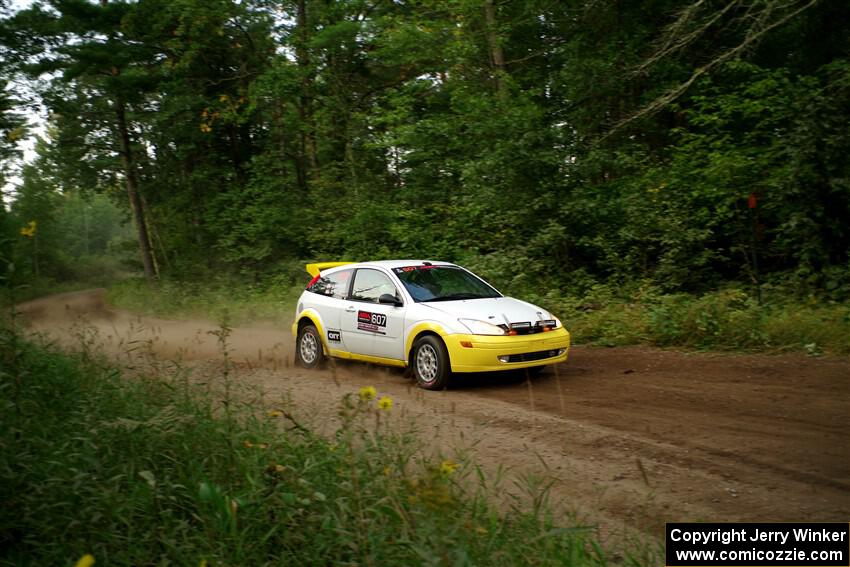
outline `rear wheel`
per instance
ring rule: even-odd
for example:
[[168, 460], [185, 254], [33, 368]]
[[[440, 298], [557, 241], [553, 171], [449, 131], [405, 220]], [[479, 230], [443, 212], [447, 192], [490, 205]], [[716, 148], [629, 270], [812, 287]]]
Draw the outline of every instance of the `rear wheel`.
[[296, 358], [300, 366], [307, 368], [315, 368], [319, 366], [324, 358], [323, 348], [320, 336], [315, 326], [311, 324], [309, 324], [302, 327], [299, 332], [296, 343]]
[[450, 374], [450, 366], [448, 353], [443, 341], [433, 336], [427, 335], [420, 338], [414, 343], [411, 361], [412, 370], [419, 386], [429, 390], [440, 390], [446, 387]]

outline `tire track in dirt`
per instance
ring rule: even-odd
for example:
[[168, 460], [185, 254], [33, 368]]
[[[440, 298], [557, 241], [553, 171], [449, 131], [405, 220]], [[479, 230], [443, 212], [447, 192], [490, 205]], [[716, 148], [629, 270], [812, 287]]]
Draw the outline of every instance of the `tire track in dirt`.
[[[262, 388], [264, 404], [291, 403], [314, 428], [332, 430], [339, 397], [369, 383], [395, 398], [394, 419], [415, 419], [422, 437], [434, 451], [467, 453], [492, 474], [507, 468], [510, 478], [533, 476], [551, 484], [550, 499], [558, 506], [576, 513], [582, 521], [599, 524], [602, 541], [623, 541], [634, 530], [660, 537], [666, 521], [847, 521], [850, 516], [850, 445], [846, 431], [850, 410], [850, 360], [843, 358], [812, 358], [797, 354], [780, 356], [692, 354], [641, 347], [617, 348], [575, 347], [568, 363], [548, 370], [530, 384], [522, 374], [484, 374], [455, 377], [448, 392], [425, 392], [414, 387], [401, 372], [358, 363], [336, 363], [330, 369], [312, 372], [290, 367], [293, 347], [286, 320], [280, 325], [256, 325], [234, 328], [229, 345], [239, 381]], [[132, 315], [106, 306], [103, 289], [44, 298], [20, 306], [23, 321], [34, 331], [44, 332], [64, 343], [78, 342], [81, 317], [110, 353], [123, 357], [129, 347], [160, 358], [177, 358], [202, 366], [220, 357], [212, 322], [174, 321]]]

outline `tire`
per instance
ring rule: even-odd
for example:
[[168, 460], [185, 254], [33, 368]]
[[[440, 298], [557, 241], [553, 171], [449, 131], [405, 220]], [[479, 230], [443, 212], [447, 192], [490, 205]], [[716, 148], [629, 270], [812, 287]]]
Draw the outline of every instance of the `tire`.
[[296, 343], [295, 356], [298, 363], [301, 367], [309, 369], [316, 368], [320, 366], [324, 359], [323, 348], [321, 338], [315, 326], [311, 324], [302, 327], [299, 331]]
[[427, 335], [418, 339], [413, 346], [411, 360], [411, 366], [415, 379], [421, 388], [429, 390], [441, 390], [445, 388], [451, 373], [448, 352], [443, 342], [439, 338]]

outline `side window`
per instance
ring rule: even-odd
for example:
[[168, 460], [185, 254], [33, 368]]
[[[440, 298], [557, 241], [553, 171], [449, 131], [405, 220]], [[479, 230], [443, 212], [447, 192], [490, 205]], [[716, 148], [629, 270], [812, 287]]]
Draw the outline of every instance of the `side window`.
[[388, 294], [398, 297], [397, 290], [387, 275], [377, 270], [371, 269], [358, 269], [355, 276], [354, 283], [351, 294], [351, 300], [378, 303], [378, 298], [384, 294]]
[[309, 289], [309, 291], [322, 295], [339, 299], [345, 299], [348, 289], [348, 285], [352, 274], [352, 270], [345, 270], [326, 275], [322, 275]]

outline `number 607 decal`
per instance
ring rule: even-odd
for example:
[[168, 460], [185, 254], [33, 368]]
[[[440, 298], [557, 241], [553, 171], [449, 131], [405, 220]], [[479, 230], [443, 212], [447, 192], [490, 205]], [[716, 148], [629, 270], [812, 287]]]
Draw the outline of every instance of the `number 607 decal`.
[[385, 334], [386, 320], [386, 315], [379, 313], [374, 313], [360, 310], [357, 315], [358, 329], [381, 334]]

